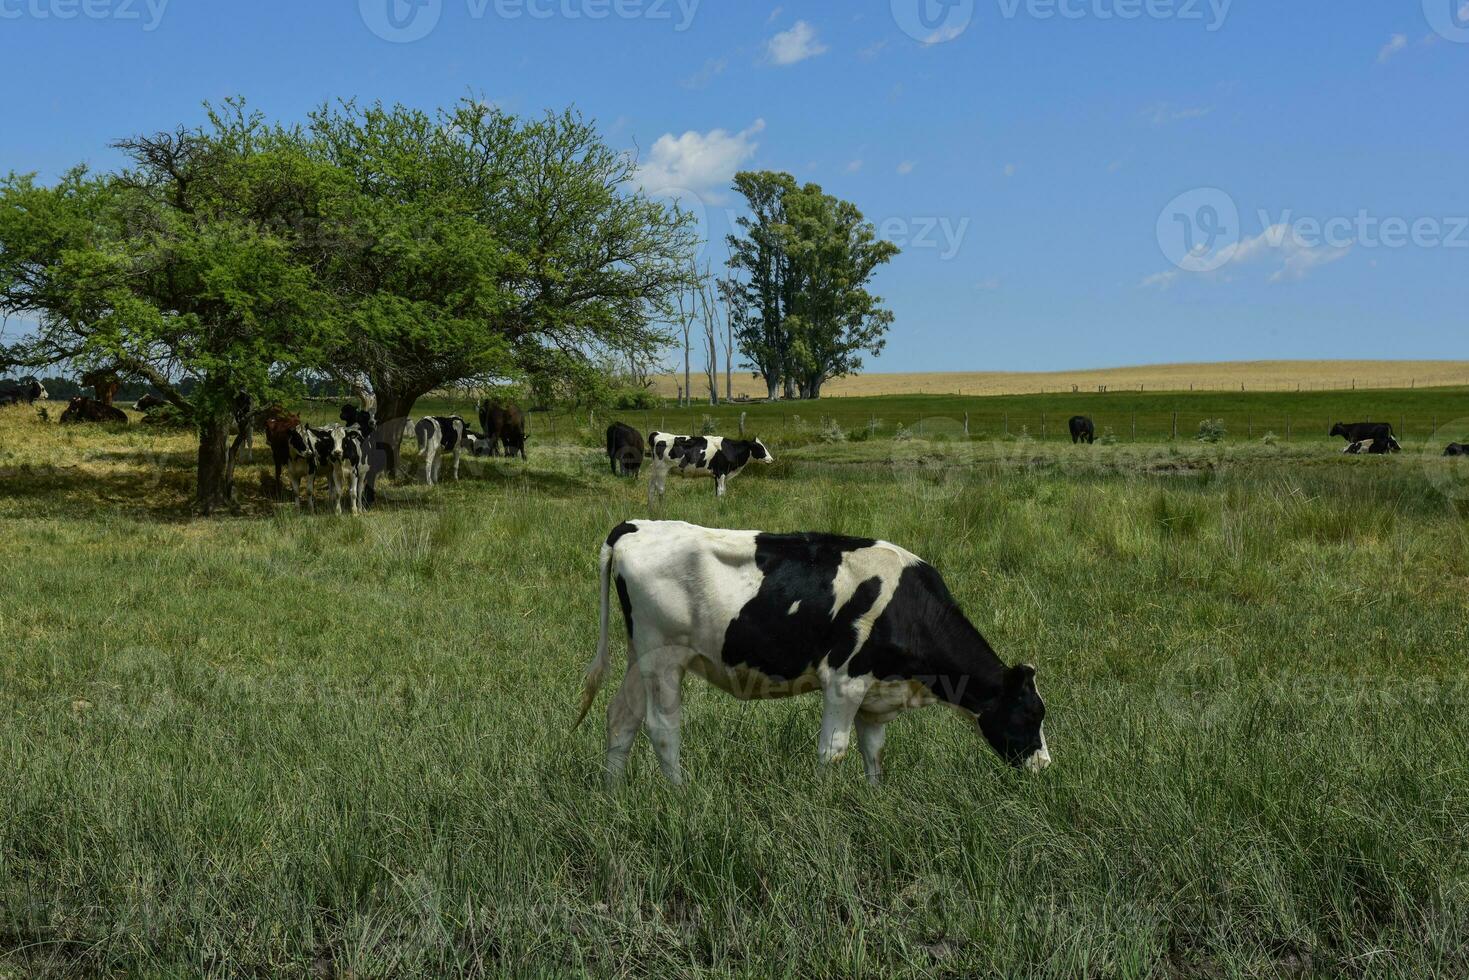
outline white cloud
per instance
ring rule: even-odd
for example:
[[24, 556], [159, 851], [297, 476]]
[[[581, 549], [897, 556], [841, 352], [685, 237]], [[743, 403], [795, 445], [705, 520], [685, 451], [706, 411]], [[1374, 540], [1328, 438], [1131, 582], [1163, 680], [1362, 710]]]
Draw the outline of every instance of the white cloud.
[[897, 168], [897, 173], [900, 175], [907, 175], [912, 173], [917, 165], [912, 161], [902, 161]]
[[1407, 48], [1408, 40], [1405, 34], [1394, 34], [1379, 52], [1377, 58], [1379, 64], [1385, 63], [1394, 56]]
[[946, 26], [923, 38], [921, 43], [928, 47], [952, 41], [962, 34], [967, 28], [967, 23]]
[[868, 46], [858, 50], [858, 57], [863, 60], [874, 60], [887, 46], [889, 42], [885, 39], [881, 39]]
[[1004, 166], [1004, 176], [1008, 178], [1015, 176], [1017, 172], [1017, 168], [1015, 164], [1011, 163]]
[[860, 159], [850, 161], [846, 168], [846, 172], [851, 173], [855, 173], [860, 172], [864, 165], [864, 161]]
[[767, 55], [769, 62], [777, 66], [790, 66], [824, 53], [829, 49], [816, 38], [816, 29], [805, 21], [797, 21], [789, 30], [778, 33], [767, 43]]
[[724, 72], [728, 66], [728, 58], [715, 58], [707, 60], [702, 68], [693, 75], [681, 81], [682, 87], [689, 89], [702, 89], [708, 86], [713, 79]]
[[[1266, 279], [1271, 283], [1304, 279], [1313, 270], [1343, 259], [1351, 251], [1351, 244], [1340, 246], [1309, 242], [1301, 238], [1289, 224], [1280, 223], [1268, 227], [1258, 235], [1224, 247], [1220, 252], [1215, 271], [1203, 274], [1212, 279], [1218, 273], [1226, 273], [1233, 268], [1258, 261], [1270, 263], [1276, 266]], [[1179, 279], [1183, 270], [1169, 269], [1146, 277], [1139, 285], [1144, 288], [1155, 287], [1166, 289]]]
[[732, 134], [720, 128], [704, 133], [689, 131], [679, 136], [666, 134], [658, 139], [637, 172], [638, 184], [649, 193], [672, 189], [705, 192], [721, 189], [728, 184], [740, 167], [754, 155], [759, 147], [755, 137], [765, 129], [765, 120], [757, 119], [751, 126], [741, 132]]
[[1179, 107], [1166, 102], [1160, 102], [1148, 107], [1143, 112], [1143, 116], [1153, 125], [1159, 127], [1172, 123], [1202, 118], [1207, 116], [1213, 111], [1212, 107], [1204, 106], [1193, 106]]
[[772, 10], [766, 21], [767, 25], [772, 24], [781, 17], [784, 11], [783, 6], [775, 6]]
[[1000, 278], [995, 276], [991, 276], [976, 283], [975, 288], [979, 291], [991, 292], [999, 290], [1002, 284]]

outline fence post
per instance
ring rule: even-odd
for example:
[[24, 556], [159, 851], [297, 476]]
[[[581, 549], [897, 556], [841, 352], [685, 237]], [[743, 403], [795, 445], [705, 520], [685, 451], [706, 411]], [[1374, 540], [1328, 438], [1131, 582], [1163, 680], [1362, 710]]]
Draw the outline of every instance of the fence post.
[[742, 439], [745, 437], [746, 429], [746, 412], [742, 411], [739, 418], [739, 432]]
[[1132, 430], [1132, 441], [1137, 442], [1137, 415], [1135, 411], [1132, 415], [1132, 422], [1131, 426]]
[[967, 439], [970, 435], [970, 425], [969, 412], [964, 412], [964, 434]]
[[1041, 437], [1043, 441], [1047, 436], [1047, 415], [1043, 412], [1041, 416]]
[[1291, 442], [1292, 430], [1291, 420], [1288, 414], [1286, 417], [1286, 440], [1289, 444], [1290, 440]]
[[1009, 436], [1008, 413], [1004, 413], [1003, 418], [1003, 423], [1004, 435]]
[[1171, 436], [1172, 440], [1176, 441], [1178, 437], [1178, 416], [1177, 412], [1172, 412], [1172, 434]]

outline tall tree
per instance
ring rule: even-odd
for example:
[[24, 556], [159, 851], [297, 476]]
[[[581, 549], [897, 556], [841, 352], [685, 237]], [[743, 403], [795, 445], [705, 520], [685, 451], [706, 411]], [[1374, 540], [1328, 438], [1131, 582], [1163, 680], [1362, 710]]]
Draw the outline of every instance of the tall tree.
[[8, 361], [35, 366], [65, 362], [83, 368], [105, 368], [144, 378], [173, 403], [198, 431], [196, 508], [204, 514], [232, 502], [230, 429], [241, 392], [259, 400], [280, 395], [296, 370], [316, 365], [337, 341], [336, 307], [313, 273], [347, 210], [348, 195], [336, 172], [302, 155], [292, 134], [270, 126], [232, 101], [200, 127], [133, 138], [116, 144], [130, 163], [120, 174], [95, 177], [78, 168], [50, 188], [13, 173], [0, 183], [0, 310], [39, 316], [39, 330], [4, 352]]
[[788, 173], [748, 172], [736, 175], [735, 187], [746, 199], [751, 213], [736, 221], [742, 235], [730, 235], [730, 283], [725, 287], [730, 315], [741, 349], [758, 375], [765, 379], [770, 398], [783, 389], [787, 397], [818, 398], [826, 381], [859, 371], [862, 353], [879, 354], [893, 317], [866, 288], [877, 268], [899, 253], [895, 245], [881, 240], [855, 205], [825, 194], [817, 184], [798, 185]]
[[316, 111], [308, 128], [315, 149], [351, 177], [362, 200], [360, 218], [331, 269], [352, 329], [336, 361], [343, 371], [367, 378], [384, 419], [407, 417], [419, 396], [448, 383], [490, 375], [513, 376], [570, 364], [598, 350], [648, 356], [668, 341], [655, 324], [669, 318], [670, 302], [687, 280], [682, 260], [693, 246], [690, 216], [629, 191], [637, 162], [606, 145], [593, 125], [572, 111], [524, 120], [468, 99], [436, 114], [400, 107], [341, 105]]

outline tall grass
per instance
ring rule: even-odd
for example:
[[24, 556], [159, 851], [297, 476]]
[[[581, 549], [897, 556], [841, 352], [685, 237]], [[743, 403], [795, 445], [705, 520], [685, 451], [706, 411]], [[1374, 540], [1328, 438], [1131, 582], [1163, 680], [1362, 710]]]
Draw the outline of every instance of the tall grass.
[[832, 530], [888, 537], [929, 558], [1004, 658], [1037, 664], [1055, 766], [1033, 779], [1007, 770], [955, 716], [932, 709], [891, 726], [883, 787], [869, 790], [854, 759], [823, 773], [814, 761], [820, 706], [814, 699], [743, 705], [692, 680], [686, 687], [685, 790], [669, 789], [641, 743], [619, 794], [601, 790], [599, 726], [569, 732], [582, 670], [596, 646], [596, 549], [610, 526], [647, 512], [643, 485], [614, 480], [592, 449], [533, 450], [531, 463], [476, 463], [458, 486], [386, 488], [383, 508], [361, 519], [305, 516], [251, 497], [241, 518], [185, 521], [187, 439], [79, 429], [63, 438], [16, 413], [0, 413], [0, 560], [10, 570], [0, 623], [10, 648], [0, 662], [0, 974], [349, 976], [538, 975], [1463, 976], [1469, 969], [1469, 774], [1459, 748], [1469, 736], [1463, 656], [1469, 645], [1469, 534], [1426, 461], [1242, 450], [1166, 471], [1126, 447], [1107, 448], [1108, 465], [1054, 448], [1039, 458], [948, 458], [929, 470], [886, 454], [835, 463], [814, 446], [736, 480], [722, 505], [704, 484], [674, 482], [662, 515], [717, 526]]

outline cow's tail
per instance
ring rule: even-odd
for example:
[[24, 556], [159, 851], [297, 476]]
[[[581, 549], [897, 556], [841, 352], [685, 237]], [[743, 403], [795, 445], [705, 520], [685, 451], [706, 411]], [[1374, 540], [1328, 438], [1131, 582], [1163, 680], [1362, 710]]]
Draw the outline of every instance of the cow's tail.
[[590, 710], [605, 679], [610, 665], [609, 639], [610, 617], [610, 598], [612, 565], [615, 547], [609, 542], [602, 547], [600, 558], [600, 631], [596, 655], [586, 672], [579, 713], [572, 729], [578, 728]]

